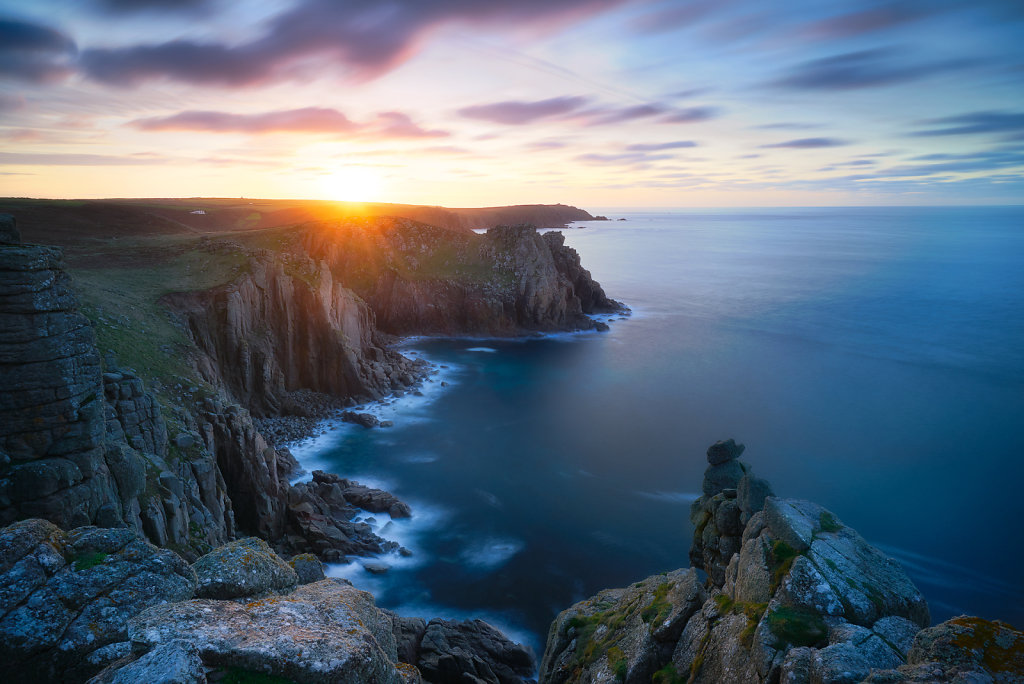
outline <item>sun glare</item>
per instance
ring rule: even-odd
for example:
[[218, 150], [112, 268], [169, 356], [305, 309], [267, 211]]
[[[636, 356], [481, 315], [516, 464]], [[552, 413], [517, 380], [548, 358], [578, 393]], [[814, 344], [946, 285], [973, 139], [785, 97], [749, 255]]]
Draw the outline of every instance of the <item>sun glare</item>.
[[325, 199], [356, 202], [379, 201], [384, 184], [383, 179], [374, 171], [366, 167], [342, 167], [328, 174], [323, 175], [319, 182], [322, 195]]

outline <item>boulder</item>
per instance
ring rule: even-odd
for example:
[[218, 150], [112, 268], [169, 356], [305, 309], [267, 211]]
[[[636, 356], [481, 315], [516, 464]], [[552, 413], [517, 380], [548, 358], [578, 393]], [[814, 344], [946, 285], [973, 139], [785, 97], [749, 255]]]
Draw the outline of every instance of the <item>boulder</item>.
[[296, 573], [299, 584], [308, 584], [322, 580], [326, 578], [323, 563], [313, 554], [307, 553], [294, 556], [288, 563]]
[[79, 528], [66, 533], [47, 521], [30, 518], [0, 530], [0, 654], [7, 678], [16, 681], [83, 681], [124, 653], [119, 644], [128, 640], [127, 620], [151, 606], [191, 598], [196, 586], [195, 574], [184, 560], [171, 551], [156, 548], [128, 529]]
[[181, 640], [173, 640], [159, 645], [136, 660], [125, 663], [115, 663], [93, 678], [87, 684], [207, 684], [207, 679], [198, 648], [192, 643]]
[[740, 480], [745, 475], [745, 470], [739, 461], [734, 459], [715, 465], [711, 465], [705, 470], [703, 484], [703, 493], [708, 496], [712, 496], [726, 489], [736, 489]]
[[517, 684], [532, 676], [535, 668], [534, 654], [527, 648], [511, 641], [500, 632], [482, 620], [452, 621], [435, 619], [428, 622], [421, 641], [416, 665], [424, 677], [434, 684], [455, 684], [468, 681], [496, 684]]
[[735, 443], [734, 439], [730, 439], [716, 442], [707, 449], [707, 459], [709, 464], [714, 465], [719, 465], [735, 459], [741, 455], [745, 449], [744, 445]]
[[340, 682], [368, 682], [394, 684], [410, 680], [395, 669], [396, 645], [390, 617], [374, 605], [372, 596], [341, 582], [324, 580], [301, 586], [290, 594], [245, 601], [222, 601], [199, 599], [152, 607], [129, 621], [128, 630], [133, 644], [139, 649], [148, 650], [179, 639], [188, 641], [197, 647], [205, 665], [213, 665], [314, 684]]
[[193, 566], [198, 580], [198, 585], [195, 593], [196, 597], [225, 599], [255, 596], [272, 591], [288, 589], [299, 583], [296, 571], [280, 557], [261, 539], [251, 537], [226, 544], [199, 558]]

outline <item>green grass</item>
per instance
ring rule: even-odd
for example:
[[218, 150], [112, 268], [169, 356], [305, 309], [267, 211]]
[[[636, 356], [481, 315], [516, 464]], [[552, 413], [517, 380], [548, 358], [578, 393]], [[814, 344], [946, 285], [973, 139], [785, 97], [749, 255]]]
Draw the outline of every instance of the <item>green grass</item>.
[[820, 515], [819, 521], [822, 532], [835, 533], [842, 529], [842, 526], [833, 514], [827, 511], [823, 511]]
[[683, 676], [679, 674], [673, 663], [669, 663], [655, 672], [652, 676], [652, 684], [685, 684], [686, 680]]
[[76, 556], [73, 562], [73, 567], [74, 571], [83, 571], [99, 565], [108, 557], [107, 553], [95, 551], [93, 552], [87, 552], [80, 555]]
[[814, 612], [787, 606], [781, 606], [767, 614], [767, 625], [774, 635], [784, 642], [793, 646], [802, 646], [817, 647], [823, 644], [827, 636], [827, 626], [821, 616]]
[[641, 613], [641, 618], [644, 622], [652, 625], [655, 627], [663, 623], [671, 613], [673, 605], [666, 599], [667, 595], [675, 585], [669, 581], [658, 585], [655, 590], [652, 602], [643, 609]]
[[772, 572], [770, 587], [770, 593], [773, 595], [780, 585], [783, 578], [787, 575], [796, 559], [801, 554], [785, 542], [781, 540], [775, 540], [772, 544], [769, 553], [769, 566]]

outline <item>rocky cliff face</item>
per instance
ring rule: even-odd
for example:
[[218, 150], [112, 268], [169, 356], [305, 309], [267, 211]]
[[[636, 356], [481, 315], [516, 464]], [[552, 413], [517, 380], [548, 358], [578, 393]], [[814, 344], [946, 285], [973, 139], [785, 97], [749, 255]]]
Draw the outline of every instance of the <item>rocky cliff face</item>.
[[[694, 567], [648, 578], [625, 589], [607, 590], [562, 612], [552, 624], [540, 672], [540, 682], [779, 682], [783, 684], [834, 684], [859, 682], [1018, 681], [1024, 674], [1024, 634], [1004, 624], [960, 617], [929, 629], [928, 605], [898, 564], [873, 547], [829, 511], [809, 501], [775, 498], [768, 483], [754, 477], [749, 466], [737, 459], [744, 448], [730, 440], [710, 447], [703, 494], [690, 511], [695, 530], [690, 556]], [[694, 568], [707, 571], [703, 583]]]
[[264, 252], [251, 259], [248, 272], [228, 285], [205, 291], [170, 295], [163, 300], [182, 317], [198, 350], [196, 366], [204, 380], [221, 389], [259, 418], [296, 410], [290, 394], [302, 388], [338, 397], [370, 399], [412, 384], [417, 370], [411, 362], [385, 347], [376, 332], [373, 313], [353, 292], [334, 281], [328, 268], [306, 260], [292, 269], [288, 262]]
[[338, 280], [353, 290], [370, 305], [382, 330], [395, 334], [462, 334], [507, 336], [533, 331], [592, 329], [596, 324], [584, 314], [621, 311], [622, 305], [606, 297], [602, 289], [580, 265], [578, 256], [557, 233], [542, 235], [529, 226], [491, 228], [485, 235], [458, 234], [400, 218], [370, 221], [348, 221], [309, 228], [303, 239], [304, 250], [316, 260], [327, 263]]

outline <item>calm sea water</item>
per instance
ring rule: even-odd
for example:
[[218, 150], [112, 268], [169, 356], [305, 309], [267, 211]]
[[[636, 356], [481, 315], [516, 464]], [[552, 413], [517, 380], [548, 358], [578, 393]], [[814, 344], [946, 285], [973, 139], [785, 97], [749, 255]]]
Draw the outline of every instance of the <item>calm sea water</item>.
[[424, 394], [377, 410], [397, 423], [393, 429], [368, 431], [344, 425], [297, 451], [306, 463], [386, 486], [413, 504], [416, 516], [382, 530], [416, 552], [410, 559], [393, 558], [387, 575], [373, 576], [356, 563], [331, 569], [377, 594], [379, 604], [410, 614], [484, 617], [539, 649], [555, 613], [598, 591], [688, 564], [688, 505], [700, 491], [707, 444], [731, 436], [748, 445], [744, 458], [784, 496], [815, 499], [902, 563], [929, 600], [935, 622], [963, 612], [1024, 624], [1024, 538], [1024, 208], [828, 208], [625, 213], [627, 222], [577, 224], [565, 234], [607, 293], [634, 308], [632, 318], [612, 322], [612, 331], [524, 340], [415, 340], [406, 348], [444, 366]]

